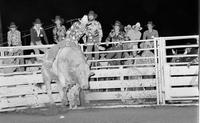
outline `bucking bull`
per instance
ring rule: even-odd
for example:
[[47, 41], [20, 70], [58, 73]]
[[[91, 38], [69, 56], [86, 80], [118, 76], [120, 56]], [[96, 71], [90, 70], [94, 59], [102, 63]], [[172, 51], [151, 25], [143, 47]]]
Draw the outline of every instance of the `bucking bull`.
[[[46, 67], [45, 64], [48, 60], [48, 56], [52, 53], [51, 49], [50, 51], [45, 53], [45, 57], [43, 60], [42, 71], [43, 79], [45, 83], [47, 89], [47, 93], [50, 99], [50, 103], [53, 104], [54, 102], [52, 95], [51, 84], [51, 83], [54, 79], [57, 84], [60, 96], [61, 96], [62, 102], [65, 105], [67, 105], [69, 101], [70, 108], [73, 108], [73, 104], [76, 109], [77, 104], [74, 104], [73, 100], [77, 97], [78, 94], [81, 89], [89, 89], [89, 77], [95, 73], [90, 72], [89, 66], [84, 55], [79, 46], [75, 43], [71, 41], [66, 41], [64, 42], [65, 46], [61, 48], [59, 48], [58, 52], [55, 58], [55, 60], [53, 60], [52, 67]], [[80, 23], [81, 22], [80, 20], [79, 25], [81, 24], [81, 28], [80, 29], [84, 27], [82, 23]], [[76, 29], [78, 29], [77, 26]]]

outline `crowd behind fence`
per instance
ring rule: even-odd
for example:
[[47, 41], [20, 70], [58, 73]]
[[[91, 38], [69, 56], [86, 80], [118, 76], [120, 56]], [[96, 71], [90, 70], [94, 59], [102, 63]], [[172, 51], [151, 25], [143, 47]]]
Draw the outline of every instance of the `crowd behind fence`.
[[[154, 42], [155, 48], [142, 48], [134, 49], [126, 50], [128, 49], [118, 50], [106, 51], [106, 50], [94, 52], [88, 52], [84, 50], [85, 44], [80, 44], [80, 48], [84, 51], [85, 57], [89, 54], [102, 54], [102, 57], [104, 56], [104, 58], [100, 58], [95, 60], [87, 60], [93, 63], [97, 63], [96, 65], [92, 66], [92, 69], [109, 68], [124, 66], [130, 67], [131, 66], [150, 66], [155, 65], [156, 61], [154, 60], [158, 50], [157, 48], [158, 42], [157, 42], [159, 38], [155, 39], [144, 40], [130, 41], [126, 41], [122, 42], [122, 46], [124, 44], [128, 44], [132, 42], [136, 42], [140, 43], [145, 42]], [[42, 62], [36, 62], [35, 58], [40, 57], [38, 58], [43, 58], [44, 54], [40, 54], [22, 55], [9, 55], [9, 53], [16, 52], [17, 50], [21, 50], [23, 52], [28, 50], [37, 49], [42, 49], [46, 50], [52, 47], [54, 45], [43, 45], [41, 46], [27, 46], [7, 47], [2, 47], [0, 48], [1, 58], [0, 57], [1, 63], [0, 67], [1, 69], [5, 68], [26, 67], [30, 66], [32, 67], [36, 67], [41, 66]], [[191, 59], [188, 58], [195, 58], [198, 56], [198, 46], [196, 41], [196, 44], [185, 45], [167, 46], [166, 47], [166, 58], [167, 62], [166, 63], [174, 64], [178, 63], [179, 64], [184, 64], [188, 62], [190, 62]], [[194, 50], [196, 51], [190, 54], [189, 53], [183, 54], [185, 53], [179, 54], [174, 54], [171, 52], [175, 49], [178, 50], [180, 49], [185, 50], [188, 48], [196, 49]], [[121, 58], [115, 58], [107, 59], [105, 58], [105, 54], [109, 54], [110, 53], [121, 53], [123, 54]], [[22, 59], [22, 62], [19, 63], [13, 62], [11, 62], [18, 59]], [[121, 63], [119, 64], [110, 64], [115, 61], [121, 61]], [[118, 42], [111, 42], [108, 44], [116, 44], [120, 42]], [[142, 51], [144, 54], [144, 50], [146, 54], [146, 50], [148, 54], [142, 55]], [[16, 72], [22, 72], [26, 70], [24, 69], [20, 71], [15, 71]], [[178, 60], [182, 58], [183, 59], [184, 58], [189, 60]], [[187, 38], [191, 38], [189, 37], [181, 37], [182, 39]], [[178, 39], [177, 37], [174, 37], [173, 40]], [[107, 43], [101, 43], [101, 45], [105, 45]], [[171, 36], [170, 38], [166, 38], [164, 39], [170, 40]], [[136, 55], [134, 57], [133, 55], [136, 51]], [[92, 44], [86, 44], [89, 45], [94, 45]], [[14, 71], [11, 71], [11, 73], [14, 72]]]

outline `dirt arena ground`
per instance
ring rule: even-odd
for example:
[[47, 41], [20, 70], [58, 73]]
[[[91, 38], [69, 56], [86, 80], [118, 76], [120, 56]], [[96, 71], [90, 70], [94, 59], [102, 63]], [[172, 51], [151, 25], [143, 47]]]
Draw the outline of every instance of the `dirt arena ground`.
[[61, 108], [56, 107], [41, 110], [27, 110], [9, 113], [0, 113], [0, 123], [198, 123], [198, 106], [187, 106], [185, 107], [155, 107], [133, 108], [124, 108], [102, 109], [86, 109], [70, 110], [60, 107]]

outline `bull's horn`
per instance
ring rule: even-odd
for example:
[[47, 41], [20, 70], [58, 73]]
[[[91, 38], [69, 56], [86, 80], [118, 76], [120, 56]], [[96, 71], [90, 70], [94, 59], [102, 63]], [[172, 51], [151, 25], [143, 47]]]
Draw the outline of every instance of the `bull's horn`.
[[94, 76], [96, 74], [94, 72], [90, 72], [89, 75], [89, 77]]

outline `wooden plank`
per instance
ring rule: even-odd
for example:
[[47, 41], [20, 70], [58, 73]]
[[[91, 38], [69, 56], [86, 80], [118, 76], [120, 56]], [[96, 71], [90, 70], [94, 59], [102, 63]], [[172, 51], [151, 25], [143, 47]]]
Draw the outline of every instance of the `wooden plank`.
[[90, 89], [100, 89], [115, 88], [124, 88], [131, 87], [129, 88], [134, 87], [154, 87], [156, 86], [156, 82], [155, 79], [141, 79], [137, 80], [126, 80], [120, 81], [122, 80], [108, 81], [94, 81], [90, 82]]
[[[31, 95], [30, 95], [23, 97], [6, 98], [2, 98], [0, 102], [0, 109], [4, 108], [8, 108], [8, 107], [10, 108], [20, 106], [32, 106], [36, 105], [35, 106], [46, 103], [49, 103], [49, 99], [47, 95], [46, 94], [42, 94], [37, 96]], [[56, 102], [60, 102], [61, 100], [59, 95], [57, 94], [53, 94], [53, 98], [55, 101]]]
[[14, 76], [0, 77], [0, 86], [7, 86], [18, 85], [23, 84], [38, 83], [43, 83], [42, 76], [41, 74], [35, 74], [31, 75], [20, 75]]
[[173, 75], [186, 75], [197, 74], [198, 68], [198, 66], [192, 66], [189, 68], [186, 66], [171, 66], [170, 69], [170, 74]]
[[85, 99], [88, 100], [115, 100], [126, 99], [141, 98], [156, 98], [156, 90], [148, 90], [144, 91], [131, 91], [115, 92], [94, 92], [85, 94]]
[[[19, 85], [15, 87], [0, 87], [0, 96], [1, 98], [4, 97], [16, 96], [27, 95], [32, 95], [40, 93], [40, 94], [42, 93], [46, 93], [46, 87], [44, 84], [41, 88], [34, 85]], [[58, 92], [57, 85], [58, 84], [51, 84], [52, 92]]]
[[135, 67], [131, 67], [133, 68], [116, 69], [107, 69], [93, 70], [94, 73], [95, 71], [95, 75], [91, 78], [104, 77], [112, 77], [125, 76], [140, 75], [155, 75], [155, 68], [153, 67], [146, 67], [142, 68], [138, 67], [139, 68]]
[[183, 88], [172, 88], [168, 91], [167, 95], [171, 97], [186, 97], [195, 96], [199, 96], [199, 94], [198, 87], [187, 87]]
[[198, 85], [198, 76], [185, 76], [183, 77], [170, 77], [170, 81], [167, 81], [168, 84], [169, 82], [169, 86], [175, 86], [190, 85]]

